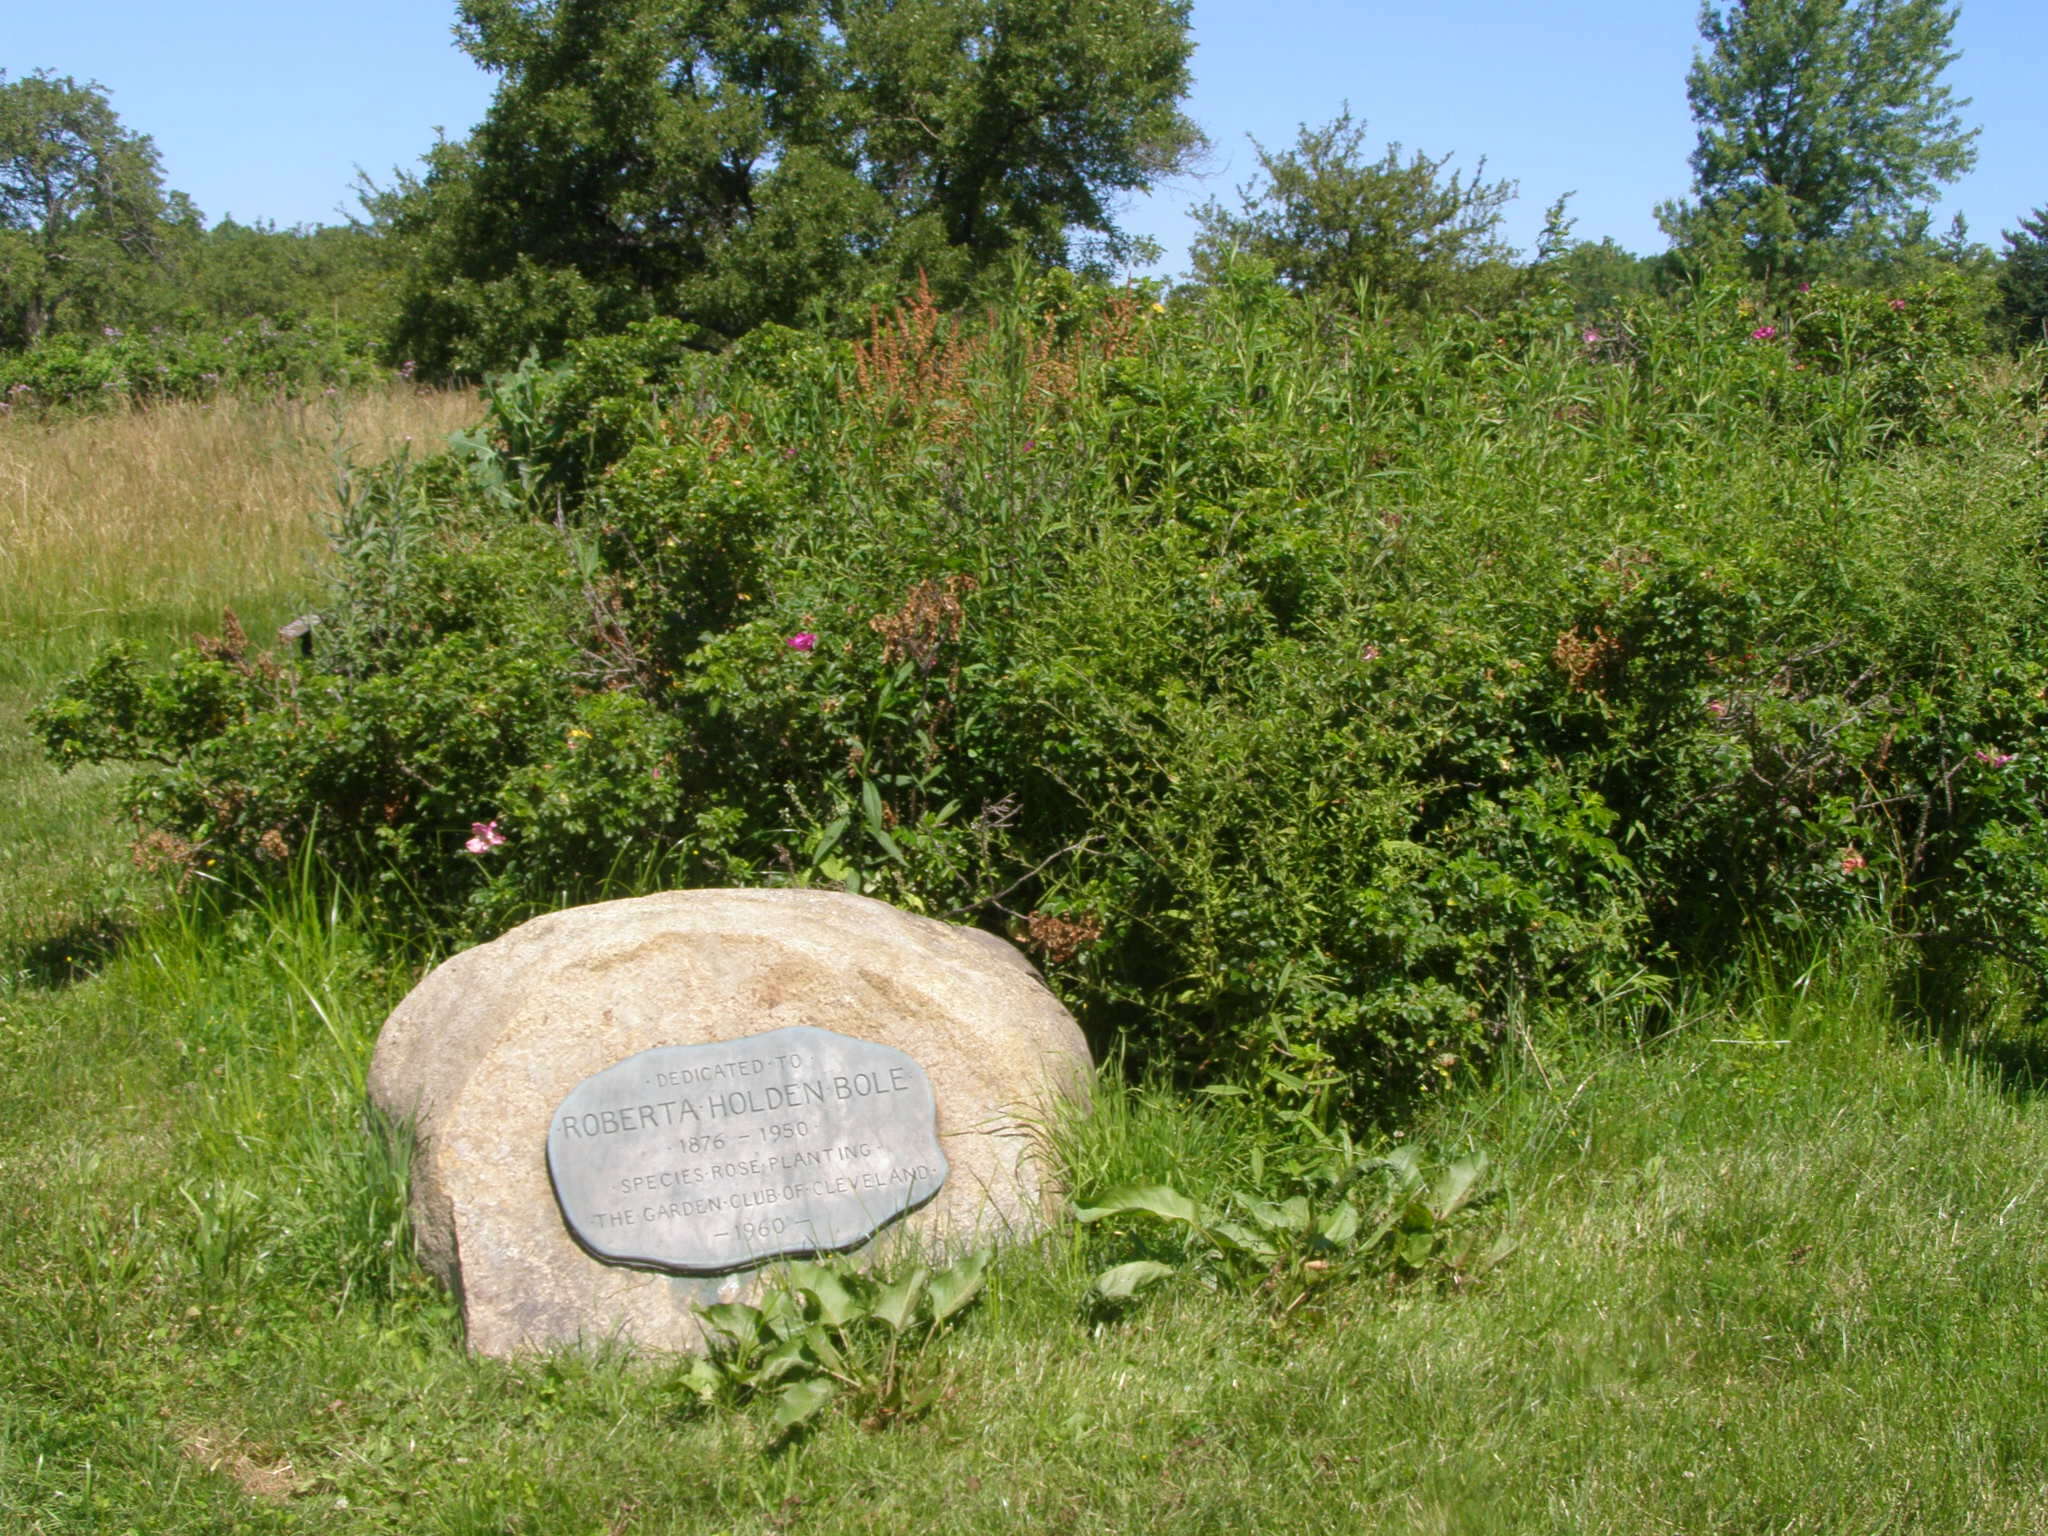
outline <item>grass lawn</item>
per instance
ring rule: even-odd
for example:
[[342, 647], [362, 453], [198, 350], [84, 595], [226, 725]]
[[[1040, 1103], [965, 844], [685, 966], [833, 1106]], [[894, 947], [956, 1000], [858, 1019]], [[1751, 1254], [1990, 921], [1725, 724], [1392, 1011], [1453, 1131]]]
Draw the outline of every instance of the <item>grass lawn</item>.
[[[763, 1407], [704, 1409], [667, 1366], [578, 1356], [491, 1363], [465, 1355], [456, 1310], [405, 1253], [402, 1165], [363, 1122], [360, 1079], [382, 1014], [414, 977], [309, 885], [228, 917], [170, 904], [129, 866], [111, 778], [48, 773], [19, 728], [24, 708], [99, 637], [127, 633], [161, 648], [232, 602], [258, 636], [286, 615], [327, 467], [326, 427], [251, 410], [239, 436], [150, 466], [220, 419], [124, 418], [0, 430], [0, 487], [31, 486], [7, 506], [0, 684], [0, 1532], [352, 1531], [593, 1533], [1003, 1531], [2039, 1532], [2048, 1506], [2048, 1113], [2024, 1072], [2024, 1034], [1941, 1048], [1903, 1024], [1882, 948], [1850, 943], [1811, 966], [1691, 999], [1649, 1039], [1627, 1021], [1552, 1021], [1487, 1084], [1464, 1084], [1405, 1133], [1444, 1154], [1484, 1146], [1498, 1168], [1491, 1216], [1519, 1245], [1507, 1264], [1467, 1291], [1345, 1282], [1279, 1323], [1262, 1296], [1173, 1279], [1113, 1314], [1087, 1303], [1098, 1269], [1159, 1247], [1111, 1222], [1002, 1254], [983, 1299], [916, 1362], [941, 1395], [924, 1417], [876, 1430], [829, 1409], [813, 1433], [773, 1445]], [[1068, 1139], [1077, 1195], [1153, 1179], [1213, 1198], [1285, 1158], [1283, 1134], [1242, 1107], [1105, 1083], [1097, 1116]], [[405, 396], [368, 402], [347, 432], [366, 448], [459, 423], [465, 402]], [[78, 514], [102, 482], [129, 488]]]

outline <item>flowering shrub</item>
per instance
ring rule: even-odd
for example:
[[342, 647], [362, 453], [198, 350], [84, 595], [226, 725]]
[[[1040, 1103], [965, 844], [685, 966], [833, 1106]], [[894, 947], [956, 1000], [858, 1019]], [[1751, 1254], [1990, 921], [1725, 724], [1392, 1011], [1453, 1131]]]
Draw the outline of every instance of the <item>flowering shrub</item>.
[[[1819, 316], [1849, 312], [1823, 285], [1770, 323], [1726, 293], [1604, 320], [1600, 345], [1551, 309], [1406, 327], [1316, 307], [1250, 272], [1160, 310], [1066, 283], [965, 323], [916, 302], [860, 349], [772, 330], [711, 358], [658, 322], [498, 382], [490, 421], [430, 464], [396, 464], [353, 502], [312, 657], [273, 657], [234, 627], [155, 675], [119, 650], [69, 685], [36, 722], [59, 759], [141, 761], [133, 807], [169, 844], [260, 878], [310, 838], [347, 878], [472, 936], [565, 901], [673, 884], [828, 884], [1005, 933], [1031, 950], [1093, 1031], [1197, 1074], [1248, 1075], [1329, 1106], [1429, 1091], [1484, 1060], [1534, 998], [1649, 996], [1683, 968], [1858, 916], [1892, 920], [1938, 963], [1995, 952], [2048, 970], [2047, 875], [2038, 469], [1995, 397], [1963, 389], [1921, 406], [1891, 394], [1891, 330], [1936, 323], [1879, 295], [1825, 346]], [[1944, 457], [1943, 434], [1967, 428], [1976, 444], [1964, 471]]]

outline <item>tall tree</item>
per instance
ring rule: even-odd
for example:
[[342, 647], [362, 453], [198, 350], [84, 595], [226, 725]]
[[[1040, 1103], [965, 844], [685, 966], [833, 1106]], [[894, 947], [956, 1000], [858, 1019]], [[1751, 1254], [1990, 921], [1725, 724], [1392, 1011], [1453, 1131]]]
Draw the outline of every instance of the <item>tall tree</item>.
[[39, 71], [11, 83], [0, 73], [0, 345], [31, 343], [54, 323], [81, 324], [111, 311], [157, 256], [175, 224], [196, 225], [196, 215], [182, 199], [165, 199], [158, 157], [150, 138], [124, 130], [102, 87]]
[[1083, 239], [1117, 253], [1130, 245], [1111, 212], [1115, 198], [1179, 166], [1201, 139], [1178, 105], [1188, 86], [1187, 0], [612, 0], [462, 0], [460, 40], [501, 82], [486, 119], [466, 141], [438, 146], [423, 176], [372, 198], [372, 210], [414, 254], [416, 271], [399, 337], [410, 354], [445, 367], [499, 366], [531, 344], [551, 352], [571, 336], [658, 312], [682, 315], [710, 342], [765, 320], [799, 320], [817, 303], [864, 310], [868, 289], [924, 267], [943, 293], [1015, 249], [1041, 261], [1068, 260]]
[[1270, 261], [1281, 280], [1295, 287], [1344, 294], [1360, 284], [1411, 308], [1454, 287], [1461, 275], [1511, 254], [1497, 236], [1503, 208], [1517, 191], [1513, 182], [1486, 183], [1483, 160], [1469, 179], [1459, 172], [1444, 173], [1450, 157], [1403, 156], [1401, 145], [1391, 144], [1377, 160], [1365, 154], [1366, 124], [1354, 121], [1347, 107], [1333, 122], [1318, 128], [1301, 127], [1295, 148], [1275, 153], [1252, 140], [1262, 174], [1238, 191], [1241, 209], [1234, 213], [1213, 200], [1195, 213], [1201, 228], [1193, 252], [1197, 274], [1212, 277], [1236, 251]]
[[1696, 54], [1686, 85], [1700, 137], [1691, 161], [1697, 202], [1660, 207], [1659, 219], [1677, 243], [1710, 249], [1717, 243], [1735, 248], [1764, 279], [1792, 276], [1822, 260], [1831, 242], [1868, 239], [1872, 230], [1899, 219], [1973, 166], [1976, 129], [1963, 129], [1956, 101], [1940, 78], [1958, 56], [1949, 45], [1958, 10], [1952, 0], [1740, 0], [1725, 8], [1708, 1], [1699, 14], [1704, 51]]
[[2026, 343], [2048, 342], [2048, 205], [2019, 220], [2019, 229], [2003, 233], [2008, 249], [1998, 277], [2001, 308], [2017, 339]]

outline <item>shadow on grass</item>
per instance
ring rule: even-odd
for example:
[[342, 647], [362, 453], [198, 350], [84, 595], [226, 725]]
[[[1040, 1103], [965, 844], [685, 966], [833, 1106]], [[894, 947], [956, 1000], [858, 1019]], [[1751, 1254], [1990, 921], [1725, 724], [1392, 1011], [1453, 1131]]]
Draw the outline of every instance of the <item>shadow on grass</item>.
[[135, 930], [134, 924], [106, 912], [73, 921], [55, 933], [36, 938], [18, 938], [6, 946], [4, 968], [16, 974], [26, 986], [49, 990], [68, 987], [97, 976]]
[[1927, 1038], [1955, 1058], [1979, 1068], [1989, 1083], [2002, 1091], [2030, 1098], [2048, 1091], [2048, 1020], [2040, 990], [2033, 978], [2016, 967], [1995, 959], [1967, 964], [1936, 965], [1904, 978], [1897, 992], [1901, 1018], [1917, 1019]]

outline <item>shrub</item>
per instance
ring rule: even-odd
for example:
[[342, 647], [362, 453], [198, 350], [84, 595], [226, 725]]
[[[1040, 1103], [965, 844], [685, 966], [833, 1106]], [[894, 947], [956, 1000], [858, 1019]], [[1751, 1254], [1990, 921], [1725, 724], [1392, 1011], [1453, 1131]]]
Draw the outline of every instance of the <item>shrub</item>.
[[[311, 836], [348, 875], [477, 935], [564, 901], [662, 883], [828, 883], [1017, 937], [1096, 1033], [1197, 1074], [1248, 1077], [1338, 1113], [1437, 1088], [1483, 1060], [1534, 997], [1607, 998], [1792, 931], [1875, 911], [1944, 952], [2048, 959], [2019, 902], [2040, 885], [2040, 486], [2021, 431], [1957, 369], [1966, 339], [1914, 314], [1824, 292], [1775, 329], [1731, 293], [1634, 311], [1593, 341], [1549, 306], [1402, 327], [1320, 306], [1249, 270], [1167, 305], [1050, 280], [980, 320], [948, 320], [919, 295], [853, 347], [772, 331], [708, 358], [660, 321], [499, 382], [489, 423], [430, 462], [391, 464], [350, 491], [312, 658], [267, 658], [231, 632], [152, 676], [121, 652], [70, 684], [37, 723], [61, 759], [145, 761], [133, 804], [185, 856], [258, 872]], [[1821, 440], [1837, 389], [1856, 392], [1854, 452]]]

